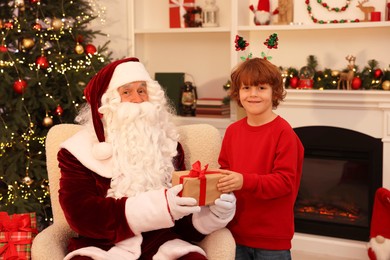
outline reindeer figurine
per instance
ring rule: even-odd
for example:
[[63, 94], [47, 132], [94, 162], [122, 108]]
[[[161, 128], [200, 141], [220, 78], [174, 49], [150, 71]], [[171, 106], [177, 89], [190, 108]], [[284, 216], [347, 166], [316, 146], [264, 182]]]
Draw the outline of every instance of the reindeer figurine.
[[371, 15], [371, 12], [375, 12], [375, 7], [371, 6], [363, 6], [364, 3], [368, 2], [368, 0], [363, 0], [362, 2], [358, 1], [358, 5], [355, 7], [358, 7], [364, 14], [364, 20], [362, 21], [369, 21], [369, 15]]
[[348, 62], [348, 72], [344, 72], [340, 73], [340, 76], [338, 82], [337, 89], [341, 89], [339, 88], [342, 87], [342, 89], [351, 90], [351, 87], [352, 81], [354, 77], [354, 73], [355, 63], [356, 57], [352, 55], [349, 55], [345, 57]]

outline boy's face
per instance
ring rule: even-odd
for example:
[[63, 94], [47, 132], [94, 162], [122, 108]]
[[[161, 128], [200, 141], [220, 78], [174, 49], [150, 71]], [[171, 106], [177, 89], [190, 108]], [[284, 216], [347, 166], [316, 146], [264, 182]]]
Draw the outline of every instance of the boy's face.
[[265, 115], [272, 112], [273, 105], [272, 98], [272, 87], [268, 84], [261, 84], [257, 86], [251, 86], [241, 85], [239, 92], [239, 97], [240, 101], [248, 116]]
[[145, 81], [135, 81], [137, 82], [132, 82], [124, 85], [118, 88], [118, 91], [121, 98], [121, 102], [141, 103], [149, 100], [148, 94], [147, 91], [147, 85]]

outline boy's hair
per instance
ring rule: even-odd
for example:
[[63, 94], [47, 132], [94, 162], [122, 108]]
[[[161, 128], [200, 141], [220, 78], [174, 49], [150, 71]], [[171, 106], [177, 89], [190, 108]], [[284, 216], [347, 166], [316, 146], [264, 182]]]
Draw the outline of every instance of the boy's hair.
[[281, 101], [283, 101], [286, 95], [286, 92], [283, 86], [283, 82], [280, 70], [276, 66], [265, 59], [259, 58], [256, 57], [245, 61], [240, 64], [232, 71], [231, 76], [231, 98], [237, 101], [237, 104], [242, 107], [239, 97], [239, 91], [242, 84], [249, 86], [257, 86], [263, 84], [269, 84], [272, 89], [272, 100], [273, 108], [276, 109]]

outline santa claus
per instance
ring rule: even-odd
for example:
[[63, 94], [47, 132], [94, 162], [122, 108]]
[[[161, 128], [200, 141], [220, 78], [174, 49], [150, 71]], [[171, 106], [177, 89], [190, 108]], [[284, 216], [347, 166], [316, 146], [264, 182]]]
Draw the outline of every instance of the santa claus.
[[171, 122], [171, 112], [161, 86], [149, 76], [143, 65], [135, 58], [127, 58], [109, 64], [96, 74], [88, 84], [84, 92], [87, 102], [77, 119], [85, 128], [62, 144], [58, 156], [61, 173], [59, 196], [60, 203], [69, 224], [78, 235], [70, 240], [68, 247], [69, 253], [65, 259], [183, 259], [207, 259], [205, 252], [199, 247], [186, 241], [200, 241], [206, 235], [225, 226], [232, 218], [235, 212], [235, 198], [233, 194], [224, 194], [215, 201], [215, 205], [198, 207], [194, 198], [179, 197], [178, 193], [183, 189], [181, 185], [170, 187], [171, 174], [173, 170], [184, 170], [184, 156], [175, 126]]

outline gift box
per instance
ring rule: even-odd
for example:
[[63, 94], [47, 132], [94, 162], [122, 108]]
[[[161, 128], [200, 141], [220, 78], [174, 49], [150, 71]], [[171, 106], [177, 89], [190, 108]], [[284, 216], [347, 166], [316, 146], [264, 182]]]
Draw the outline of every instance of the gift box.
[[31, 247], [33, 239], [37, 233], [36, 213], [12, 214], [14, 215], [9, 216], [7, 212], [0, 212], [0, 260], [4, 260], [11, 259], [15, 260], [20, 259], [31, 259]]
[[184, 16], [189, 8], [191, 8], [195, 7], [195, 0], [169, 0], [169, 12], [170, 24], [170, 28], [184, 28], [185, 26], [185, 20]]
[[212, 205], [217, 198], [219, 198], [222, 193], [217, 190], [217, 186], [218, 180], [224, 175], [214, 171], [207, 171], [208, 165], [202, 170], [199, 160], [192, 165], [192, 169], [189, 171], [177, 171], [173, 172], [172, 181], [172, 185], [183, 184], [183, 188], [179, 196], [186, 197], [191, 197], [197, 200], [199, 206]]

